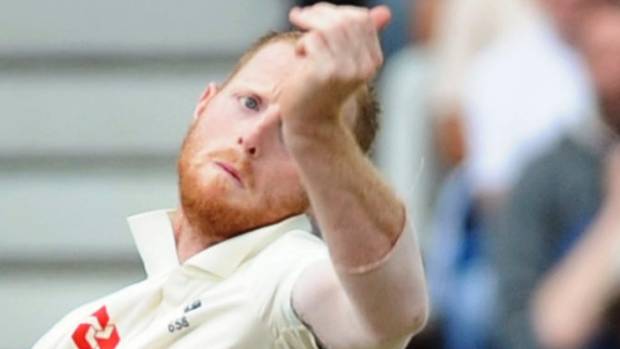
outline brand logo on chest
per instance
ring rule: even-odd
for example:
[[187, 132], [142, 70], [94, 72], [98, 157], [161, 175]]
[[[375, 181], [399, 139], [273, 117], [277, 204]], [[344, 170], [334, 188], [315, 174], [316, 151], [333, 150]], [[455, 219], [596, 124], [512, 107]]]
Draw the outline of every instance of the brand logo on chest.
[[120, 341], [120, 337], [115, 325], [110, 323], [110, 319], [106, 307], [102, 306], [99, 310], [96, 311], [85, 321], [79, 324], [72, 336], [74, 342], [78, 349], [115, 349]]

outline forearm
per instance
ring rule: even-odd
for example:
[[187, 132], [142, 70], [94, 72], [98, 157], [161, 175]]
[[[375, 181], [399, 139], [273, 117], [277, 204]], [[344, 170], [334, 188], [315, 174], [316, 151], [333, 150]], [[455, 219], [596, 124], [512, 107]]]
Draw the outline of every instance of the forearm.
[[302, 181], [310, 200], [313, 212], [329, 247], [332, 259], [337, 268], [356, 269], [377, 261], [383, 257], [393, 246], [403, 229], [405, 221], [405, 209], [392, 191], [381, 179], [377, 171], [358, 148], [352, 135], [343, 124], [327, 125], [306, 126], [303, 131], [299, 130], [289, 143], [289, 149], [299, 167]]
[[617, 218], [619, 210], [607, 207], [601, 213], [589, 232], [570, 255], [546, 279], [536, 293], [534, 305], [534, 315], [541, 342], [550, 348], [577, 348], [583, 346], [591, 336], [600, 322], [608, 301], [614, 292], [617, 292], [617, 254], [620, 243], [620, 225]]
[[315, 215], [329, 249], [334, 269], [355, 315], [378, 337], [387, 337], [419, 330], [425, 322], [428, 313], [426, 288], [421, 260], [416, 240], [406, 226], [405, 208], [392, 191], [381, 179], [377, 171], [359, 149], [353, 137], [343, 125], [319, 125], [300, 132], [290, 144], [291, 154], [296, 160]]
[[[284, 143], [295, 162], [314, 215], [326, 241], [332, 262], [304, 272], [295, 285], [293, 304], [299, 314], [330, 347], [373, 347], [379, 342], [402, 340], [402, 336], [420, 329], [426, 318], [426, 292], [419, 251], [412, 234], [403, 234], [406, 218], [404, 207], [361, 151], [353, 136], [353, 117], [361, 117], [356, 93], [375, 75], [383, 60], [377, 33], [390, 19], [389, 9], [381, 6], [371, 9], [343, 7], [322, 3], [306, 10], [293, 10], [289, 17], [294, 24], [309, 31], [296, 42], [296, 50], [302, 63], [294, 78], [289, 79], [278, 91], [282, 116], [282, 132]], [[334, 334], [334, 329], [349, 327], [360, 330], [350, 336]]]

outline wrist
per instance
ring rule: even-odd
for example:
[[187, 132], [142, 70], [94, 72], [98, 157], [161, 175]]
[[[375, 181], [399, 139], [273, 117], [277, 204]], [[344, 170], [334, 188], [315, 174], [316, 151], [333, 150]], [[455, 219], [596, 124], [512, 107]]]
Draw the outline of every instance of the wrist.
[[303, 123], [298, 121], [292, 122], [284, 122], [282, 129], [284, 141], [289, 151], [293, 156], [304, 155], [314, 152], [318, 152], [322, 153], [329, 150], [332, 154], [336, 150], [340, 151], [347, 148], [352, 144], [355, 145], [355, 141], [349, 129], [340, 118], [325, 118]]

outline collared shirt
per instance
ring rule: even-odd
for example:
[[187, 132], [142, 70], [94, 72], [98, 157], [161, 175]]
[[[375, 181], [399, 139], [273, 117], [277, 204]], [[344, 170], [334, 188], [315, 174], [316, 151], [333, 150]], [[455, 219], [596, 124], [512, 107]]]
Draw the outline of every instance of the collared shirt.
[[34, 345], [34, 349], [55, 349], [184, 348], [318, 348], [311, 331], [298, 319], [291, 305], [292, 288], [298, 276], [309, 264], [328, 257], [326, 248], [322, 241], [309, 233], [310, 226], [306, 216], [296, 216], [272, 225], [260, 228], [214, 245], [192, 257], [182, 264], [178, 261], [169, 211], [161, 210], [129, 217], [129, 223], [147, 273], [147, 279], [110, 295], [80, 307], [65, 317]]

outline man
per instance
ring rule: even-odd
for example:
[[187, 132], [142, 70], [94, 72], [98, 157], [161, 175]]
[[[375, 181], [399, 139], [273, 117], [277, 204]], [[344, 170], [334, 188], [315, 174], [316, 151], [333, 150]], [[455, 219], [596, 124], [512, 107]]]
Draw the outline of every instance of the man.
[[612, 310], [620, 294], [620, 270], [619, 265], [620, 227], [620, 149], [617, 145], [617, 136], [620, 132], [620, 6], [609, 9], [602, 9], [593, 14], [584, 33], [583, 44], [599, 94], [601, 111], [604, 121], [613, 132], [606, 141], [612, 143], [608, 154], [597, 154], [601, 159], [600, 177], [595, 181], [602, 193], [598, 210], [588, 228], [553, 270], [543, 277], [534, 294], [532, 305], [533, 321], [541, 343], [547, 348], [581, 348], [593, 338], [607, 341], [605, 348], [617, 348], [620, 344], [618, 332], [618, 314]]
[[[407, 227], [405, 210], [364, 155], [372, 140], [374, 107], [367, 84], [383, 61], [376, 32], [388, 23], [390, 14], [386, 7], [367, 9], [320, 4], [290, 11], [290, 21], [304, 31], [265, 36], [243, 56], [230, 77], [220, 86], [210, 84], [198, 102], [193, 123], [184, 141], [178, 165], [181, 205], [177, 211], [147, 213], [130, 218], [130, 223], [147, 271], [147, 280], [86, 305], [69, 314], [36, 344], [35, 348], [303, 348], [397, 348], [423, 327], [428, 314], [425, 284], [417, 243]], [[307, 232], [308, 224], [302, 213], [312, 214], [323, 234], [327, 249]]]
[[498, 231], [497, 249], [503, 324], [501, 348], [618, 348], [617, 336], [604, 326], [604, 310], [607, 305], [611, 277], [609, 261], [616, 257], [618, 206], [617, 183], [616, 154], [612, 158], [609, 174], [605, 174], [606, 161], [620, 134], [620, 9], [617, 5], [604, 5], [590, 12], [577, 38], [577, 43], [587, 63], [597, 95], [597, 111], [575, 129], [565, 133], [556, 145], [527, 167], [509, 198], [505, 213]]

